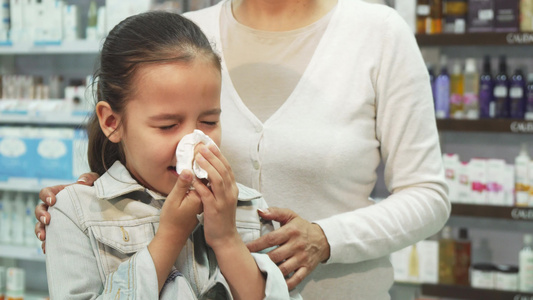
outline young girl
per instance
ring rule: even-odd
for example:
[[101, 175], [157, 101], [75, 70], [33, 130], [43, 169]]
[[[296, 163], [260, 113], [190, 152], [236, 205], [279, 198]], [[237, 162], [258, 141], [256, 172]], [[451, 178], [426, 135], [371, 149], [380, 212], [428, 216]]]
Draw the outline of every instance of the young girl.
[[[289, 295], [284, 276], [266, 254], [250, 253], [244, 244], [271, 229], [271, 225], [261, 223], [256, 210], [267, 206], [259, 193], [235, 183], [233, 174], [225, 158], [215, 146], [198, 145], [195, 160], [208, 173], [210, 187], [195, 179], [189, 170], [176, 174], [175, 150], [181, 138], [197, 129], [202, 130], [218, 145], [221, 137], [220, 116], [221, 67], [219, 58], [213, 51], [207, 39], [196, 25], [176, 14], [161, 12], [149, 12], [125, 19], [110, 32], [102, 48], [97, 90], [98, 102], [88, 129], [89, 139], [89, 166], [101, 176], [92, 187], [77, 185], [69, 186], [57, 196], [59, 201], [50, 211], [53, 220], [47, 228], [47, 271], [50, 296], [54, 299], [288, 299]], [[203, 212], [203, 219], [197, 216]]]

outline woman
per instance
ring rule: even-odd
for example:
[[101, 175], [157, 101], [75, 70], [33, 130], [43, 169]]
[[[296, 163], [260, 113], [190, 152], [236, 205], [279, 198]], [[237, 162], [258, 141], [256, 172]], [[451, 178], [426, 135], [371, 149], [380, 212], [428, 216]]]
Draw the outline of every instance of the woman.
[[[232, 0], [225, 0], [215, 6], [185, 15], [200, 26], [222, 56], [222, 121], [224, 125], [222, 151], [229, 161], [238, 181], [260, 191], [271, 206], [287, 207], [291, 210], [271, 208], [262, 217], [280, 222], [281, 228], [248, 245], [252, 252], [273, 245], [281, 246], [268, 254], [286, 275], [293, 274], [287, 281], [289, 288], [301, 288], [303, 299], [389, 299], [388, 291], [393, 284], [393, 270], [388, 258], [389, 254], [436, 233], [446, 222], [450, 211], [427, 71], [413, 35], [405, 23], [394, 10], [383, 5], [370, 4], [357, 0]], [[376, 204], [368, 198], [377, 180], [377, 169], [381, 161], [384, 166], [384, 181], [391, 195]], [[53, 194], [61, 187], [41, 190], [40, 199], [54, 201]], [[50, 221], [42, 206], [36, 210], [37, 217]], [[37, 232], [43, 240], [46, 233], [38, 226]]]

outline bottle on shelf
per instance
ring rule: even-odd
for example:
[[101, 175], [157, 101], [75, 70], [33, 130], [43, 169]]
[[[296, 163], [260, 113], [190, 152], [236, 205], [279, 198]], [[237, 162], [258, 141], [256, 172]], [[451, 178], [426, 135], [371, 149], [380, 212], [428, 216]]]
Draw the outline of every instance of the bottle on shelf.
[[454, 273], [454, 283], [460, 285], [470, 285], [469, 280], [469, 271], [471, 263], [471, 242], [468, 236], [468, 232], [466, 228], [459, 228], [459, 237], [454, 243], [455, 256]]
[[430, 24], [429, 20], [430, 14], [430, 9], [429, 0], [417, 0], [416, 3], [417, 3], [416, 8], [416, 33], [419, 34], [424, 34], [427, 32], [428, 24]]
[[451, 75], [450, 76], [450, 114], [451, 118], [460, 119], [464, 118], [464, 104], [463, 100], [464, 90], [464, 78], [461, 65], [458, 61], [454, 63]]
[[435, 101], [435, 82], [436, 78], [433, 66], [430, 64], [427, 65], [427, 66], [430, 82], [432, 93], [434, 103]]
[[465, 71], [463, 81], [464, 79], [464, 93], [463, 98], [464, 108], [464, 112], [466, 119], [479, 119], [479, 76], [477, 71], [476, 62], [473, 58], [466, 59]]
[[455, 252], [454, 240], [452, 237], [452, 230], [450, 226], [445, 226], [441, 232], [441, 237], [439, 240], [439, 283], [444, 284], [454, 284], [454, 276]]
[[[483, 68], [482, 72], [480, 76], [479, 91], [480, 118], [495, 118], [495, 104], [493, 94], [493, 82], [491, 64], [490, 60], [490, 56], [485, 56], [483, 62]], [[532, 110], [533, 108], [533, 102], [532, 104]]]
[[523, 292], [533, 292], [533, 234], [525, 234], [523, 237], [523, 241], [524, 245], [519, 254], [519, 290]]
[[23, 194], [22, 192], [16, 192], [13, 204], [14, 208], [12, 216], [12, 230], [11, 235], [12, 233], [11, 241], [12, 239], [12, 244], [19, 245], [24, 245], [24, 227], [25, 221], [24, 223], [25, 211], [25, 204]]
[[507, 70], [506, 57], [502, 55], [499, 59], [499, 71], [495, 78], [494, 88], [495, 108], [495, 118], [505, 118], [509, 117], [509, 79], [507, 74]]
[[533, 120], [533, 73], [529, 73], [527, 78], [526, 95], [526, 104], [525, 119], [528, 120]]
[[510, 118], [517, 119], [524, 119], [525, 111], [525, 92], [526, 84], [524, 76], [521, 69], [516, 69], [511, 77], [510, 82], [509, 94], [510, 110]]
[[34, 230], [35, 226], [34, 218], [35, 219], [33, 211], [37, 203], [33, 194], [29, 193], [27, 196], [25, 204], [24, 228], [24, 244], [27, 246], [35, 246], [41, 243], [35, 236]]
[[409, 278], [414, 281], [418, 281], [420, 276], [419, 256], [416, 243], [412, 245], [410, 255], [409, 254], [408, 274]]
[[440, 66], [441, 70], [435, 80], [435, 100], [436, 118], [440, 119], [444, 119], [449, 118], [450, 110], [450, 77], [447, 70], [447, 60], [446, 56], [442, 56], [440, 62]]
[[442, 33], [442, 29], [443, 9], [443, 5], [442, 0], [430, 0], [430, 5], [429, 28], [426, 28], [428, 34], [437, 34]]
[[520, 150], [519, 154], [515, 159], [515, 196], [516, 206], [528, 206], [529, 198], [529, 176], [528, 174], [530, 161], [531, 161], [530, 157], [528, 153], [527, 144], [523, 143]]
[[11, 219], [11, 215], [13, 211], [11, 198], [12, 196], [11, 192], [4, 191], [1, 199], [0, 200], [0, 243], [5, 244], [11, 244], [11, 225], [12, 227]]
[[472, 251], [471, 264], [484, 263], [488, 263], [492, 262], [492, 251], [489, 245], [488, 239], [486, 238], [482, 238], [475, 244]]

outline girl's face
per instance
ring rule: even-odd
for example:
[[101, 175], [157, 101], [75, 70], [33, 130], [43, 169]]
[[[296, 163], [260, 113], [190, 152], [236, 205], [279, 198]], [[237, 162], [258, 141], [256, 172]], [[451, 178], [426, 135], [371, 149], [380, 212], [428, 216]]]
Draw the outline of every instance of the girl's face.
[[126, 166], [137, 181], [146, 187], [167, 196], [174, 186], [178, 176], [175, 170], [176, 164], [175, 150], [182, 137], [190, 133], [195, 129], [199, 129], [212, 138], [216, 144], [220, 145], [221, 137], [220, 114], [221, 73], [210, 60], [200, 57], [188, 63], [177, 62], [142, 66], [136, 73], [134, 84], [136, 90], [132, 98], [125, 107], [126, 122], [118, 129], [126, 159]]

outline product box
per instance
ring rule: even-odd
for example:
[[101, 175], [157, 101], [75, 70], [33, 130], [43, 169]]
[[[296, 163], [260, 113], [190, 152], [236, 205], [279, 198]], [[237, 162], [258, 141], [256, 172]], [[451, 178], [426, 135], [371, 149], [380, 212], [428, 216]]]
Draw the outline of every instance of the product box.
[[487, 198], [488, 204], [493, 205], [504, 205], [505, 199], [505, 195], [503, 187], [506, 165], [505, 160], [499, 159], [487, 159], [487, 181], [486, 185], [487, 189]]
[[520, 10], [519, 8], [520, 14], [520, 31], [525, 32], [532, 32], [533, 30], [533, 0], [521, 0], [520, 3]]
[[32, 149], [34, 149], [36, 145], [36, 140], [37, 132], [35, 128], [0, 126], [0, 181], [7, 181], [14, 178], [34, 177], [35, 171], [35, 158], [32, 154]]
[[436, 283], [438, 282], [438, 255], [439, 248], [438, 241], [428, 240], [424, 240], [395, 252], [391, 254], [390, 258], [394, 271], [394, 280], [401, 282], [413, 282]]
[[494, 30], [497, 32], [517, 32], [519, 27], [519, 0], [494, 0], [494, 11], [495, 15], [494, 26]]
[[119, 0], [105, 0], [106, 12], [106, 19], [107, 33], [117, 24], [127, 17], [148, 11], [151, 7], [154, 1], [152, 0], [131, 0], [127, 1]]
[[468, 32], [489, 32], [493, 31], [494, 23], [494, 6], [493, 0], [468, 0]]
[[471, 188], [470, 193], [471, 203], [476, 204], [487, 204], [487, 190], [486, 186], [487, 180], [487, 160], [480, 158], [472, 158], [468, 164], [470, 184]]
[[506, 164], [504, 174], [503, 188], [504, 192], [504, 201], [503, 205], [506, 206], [514, 206], [515, 204], [515, 169], [514, 165]]
[[448, 193], [448, 197], [451, 202], [460, 202], [459, 195], [458, 196], [459, 189], [459, 185], [458, 170], [461, 164], [459, 158], [458, 154], [443, 154], [443, 163], [445, 174], [445, 178], [448, 185], [449, 192]]
[[88, 159], [87, 155], [88, 149], [88, 139], [86, 130], [82, 129], [74, 129], [73, 148], [73, 168], [72, 172], [73, 178], [78, 178], [81, 174], [91, 172], [88, 164]]
[[473, 200], [470, 197], [470, 193], [471, 188], [470, 184], [468, 162], [461, 162], [459, 166], [458, 173], [457, 178], [458, 176], [458, 202], [461, 203], [469, 203]]
[[37, 147], [33, 149], [33, 154], [36, 159], [36, 164], [31, 167], [36, 168], [36, 176], [41, 179], [50, 179], [71, 180], [76, 178], [73, 173], [74, 166], [73, 149], [74, 129], [62, 128], [40, 128], [37, 143]]
[[82, 34], [82, 29], [80, 23], [81, 18], [80, 15], [80, 11], [77, 5], [64, 5], [63, 10], [63, 30], [64, 40], [77, 40], [81, 38]]

